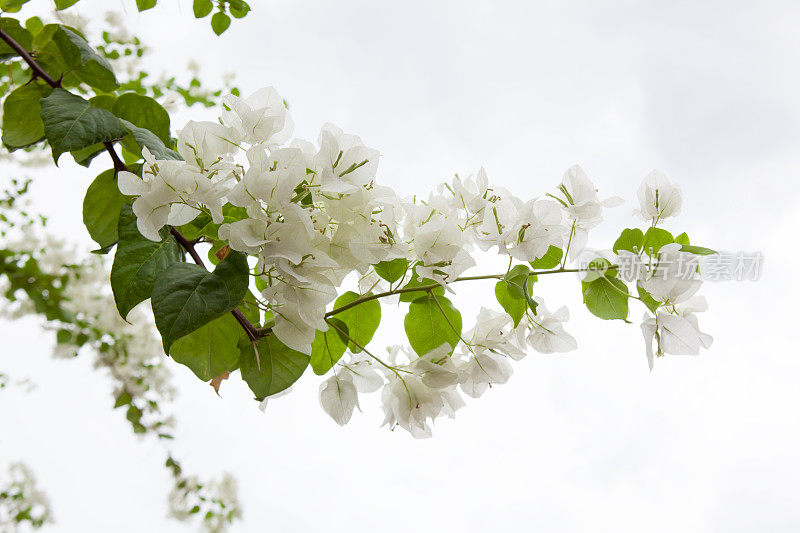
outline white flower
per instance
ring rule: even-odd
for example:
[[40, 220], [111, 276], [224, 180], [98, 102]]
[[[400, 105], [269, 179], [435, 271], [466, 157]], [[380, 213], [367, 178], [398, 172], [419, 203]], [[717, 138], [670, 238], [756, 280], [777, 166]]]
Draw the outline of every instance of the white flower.
[[351, 354], [348, 363], [340, 363], [340, 374], [346, 373], [350, 373], [350, 378], [359, 393], [369, 393], [377, 391], [383, 384], [384, 380], [380, 373], [375, 368], [375, 362], [365, 353], [362, 352], [357, 354]]
[[563, 224], [563, 217], [556, 203], [551, 201], [543, 200], [532, 200], [524, 204], [518, 215], [518, 222], [513, 226], [512, 241], [506, 245], [509, 253], [513, 257], [522, 261], [531, 261], [543, 257], [547, 252], [550, 246], [562, 247], [570, 228]]
[[598, 224], [602, 217], [602, 208], [614, 207], [622, 204], [622, 199], [618, 197], [611, 197], [601, 201], [598, 197], [598, 191], [594, 184], [590, 181], [584, 170], [578, 165], [573, 165], [564, 174], [557, 194], [566, 204], [565, 208], [570, 218], [577, 221], [583, 227], [592, 227]]
[[539, 298], [534, 298], [538, 303], [536, 316], [530, 318], [530, 332], [527, 337], [528, 344], [540, 353], [562, 353], [577, 349], [577, 342], [574, 337], [564, 330], [563, 325], [569, 318], [569, 311], [564, 305], [553, 313], [549, 312], [543, 301]]
[[235, 250], [251, 254], [256, 254], [260, 251], [260, 247], [268, 242], [267, 236], [267, 221], [254, 218], [250, 218], [221, 225], [218, 231], [220, 239], [227, 241], [231, 248]]
[[249, 166], [242, 179], [232, 189], [227, 196], [228, 200], [234, 205], [242, 207], [255, 207], [254, 211], [260, 211], [263, 204], [271, 212], [279, 211], [289, 204], [295, 194], [295, 190], [306, 177], [306, 169], [308, 165], [308, 157], [303, 151], [297, 148], [282, 148], [268, 152], [262, 145], [249, 148], [246, 153]]
[[660, 248], [652, 268], [649, 272], [644, 273], [638, 284], [657, 301], [662, 301], [673, 304], [684, 302], [693, 296], [699, 289], [702, 284], [697, 271], [698, 261], [694, 254], [680, 251], [681, 245], [673, 242]]
[[486, 251], [497, 245], [499, 253], [507, 253], [506, 243], [516, 241], [521, 225], [517, 222], [524, 205], [521, 200], [502, 188], [494, 188], [493, 193], [493, 202], [486, 204], [482, 219], [479, 224], [470, 227], [479, 248]]
[[484, 352], [477, 352], [470, 356], [459, 365], [459, 381], [461, 390], [466, 394], [475, 398], [480, 397], [490, 385], [506, 383], [513, 373], [511, 366], [503, 356], [488, 351]]
[[233, 129], [217, 123], [205, 121], [201, 122], [190, 121], [178, 134], [177, 151], [187, 163], [196, 165], [201, 168], [209, 168], [220, 159], [227, 156], [237, 149], [237, 145], [241, 139], [239, 134]]
[[476, 222], [480, 222], [483, 211], [487, 203], [487, 198], [489, 194], [488, 183], [488, 178], [484, 168], [481, 167], [476, 176], [471, 175], [463, 181], [457, 177], [453, 179], [451, 189], [453, 196], [451, 207], [454, 209], [463, 209], [470, 216], [478, 215]]
[[457, 369], [450, 356], [452, 349], [451, 345], [447, 343], [443, 343], [442, 345], [421, 356], [410, 365], [410, 370], [422, 377], [422, 382], [429, 387], [436, 389], [442, 389], [457, 384], [459, 379], [459, 374]]
[[291, 117], [282, 98], [273, 87], [267, 87], [259, 90], [246, 99], [231, 95], [223, 96], [223, 102], [232, 110], [222, 112], [222, 120], [228, 126], [237, 131], [239, 137], [249, 144], [269, 143], [280, 144], [286, 141], [291, 136], [293, 125]]
[[405, 226], [405, 231], [408, 238], [413, 239], [413, 252], [416, 258], [427, 265], [446, 262], [452, 260], [464, 247], [464, 232], [459, 226], [457, 218], [448, 216], [444, 213], [427, 206], [413, 206], [411, 211], [408, 215]]
[[656, 342], [656, 355], [661, 356], [665, 354], [684, 355], [698, 355], [701, 348], [708, 349], [714, 339], [709, 335], [700, 331], [695, 313], [707, 310], [707, 303], [703, 297], [695, 297], [684, 305], [676, 307], [674, 314], [664, 310], [658, 310], [655, 317], [645, 313], [641, 327], [645, 341], [647, 359], [650, 370], [652, 371], [654, 358], [653, 342]]
[[320, 149], [314, 159], [315, 182], [321, 184], [323, 193], [342, 194], [353, 192], [359, 187], [365, 186], [374, 180], [377, 171], [379, 152], [364, 145], [360, 138], [354, 135], [344, 134], [340, 128], [331, 124], [325, 124], [320, 132], [318, 141]]
[[338, 424], [342, 426], [348, 423], [352, 416], [354, 408], [358, 406], [358, 394], [350, 373], [344, 372], [337, 375], [336, 374], [321, 384], [319, 390], [319, 398], [320, 404], [325, 412]]
[[563, 176], [562, 182], [558, 187], [558, 192], [553, 197], [560, 201], [572, 223], [569, 238], [569, 259], [574, 259], [583, 250], [588, 240], [588, 230], [598, 225], [602, 219], [602, 209], [617, 206], [622, 203], [622, 199], [618, 197], [611, 197], [601, 201], [598, 197], [596, 188], [579, 165], [572, 165]]
[[428, 421], [432, 421], [441, 415], [453, 417], [456, 410], [464, 405], [463, 401], [456, 391], [454, 385], [441, 388], [433, 388], [424, 383], [423, 378], [414, 374], [400, 373], [396, 374], [392, 373], [382, 392], [382, 406], [385, 414], [384, 425], [392, 427], [399, 426], [408, 431], [416, 438], [424, 438], [432, 436], [432, 431]]
[[639, 208], [635, 213], [645, 220], [662, 220], [669, 217], [679, 215], [682, 203], [682, 194], [679, 186], [670, 182], [665, 175], [658, 171], [654, 170], [645, 177], [638, 191]]
[[512, 332], [512, 318], [505, 312], [501, 313], [482, 307], [478, 315], [475, 327], [465, 333], [464, 337], [475, 351], [490, 351], [507, 355], [516, 360], [523, 359], [525, 352], [518, 343]]

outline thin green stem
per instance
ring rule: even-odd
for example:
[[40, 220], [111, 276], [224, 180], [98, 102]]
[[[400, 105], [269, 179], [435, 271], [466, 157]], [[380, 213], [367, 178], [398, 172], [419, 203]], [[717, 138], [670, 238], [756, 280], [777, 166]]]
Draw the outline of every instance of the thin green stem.
[[338, 332], [345, 337], [351, 342], [359, 349], [363, 351], [382, 365], [387, 368], [393, 371], [399, 378], [399, 369], [386, 363], [372, 353], [356, 341], [345, 331], [338, 327], [331, 321], [326, 318], [326, 322], [329, 326], [333, 328]]
[[[367, 302], [395, 295], [413, 292], [428, 292], [442, 286], [436, 283], [410, 287], [405, 287], [374, 294], [367, 294], [349, 303], [336, 308], [327, 312], [324, 316], [328, 318]], [[551, 274], [587, 272], [592, 269], [586, 268], [575, 268], [571, 269], [561, 268], [541, 271], [533, 271], [528, 275], [535, 276]], [[468, 276], [459, 277], [452, 282], [471, 281], [495, 279], [500, 280], [504, 278], [505, 274], [488, 274], [490, 275]], [[270, 333], [272, 326], [268, 326], [256, 330], [257, 335], [261, 337]]]
[[571, 227], [567, 246], [564, 252], [561, 264], [562, 269], [565, 267], [570, 249], [575, 230], [575, 221], [573, 221]]

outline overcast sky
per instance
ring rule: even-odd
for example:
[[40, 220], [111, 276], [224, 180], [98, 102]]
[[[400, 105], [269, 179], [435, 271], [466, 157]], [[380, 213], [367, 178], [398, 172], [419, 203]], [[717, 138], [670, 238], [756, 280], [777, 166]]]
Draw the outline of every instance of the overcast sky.
[[[206, 22], [191, 21], [191, 1], [163, 0], [155, 10], [138, 15], [128, 0], [82, 0], [78, 10], [97, 19], [101, 9], [126, 9], [130, 28], [155, 50], [145, 67], [182, 76], [191, 58], [202, 66], [202, 78], [214, 83], [226, 72], [235, 72], [244, 94], [272, 84], [290, 103], [298, 136], [314, 139], [322, 123], [333, 122], [382, 151], [379, 179], [404, 194], [426, 193], [438, 182], [485, 167], [492, 182], [529, 199], [552, 189], [568, 166], [580, 163], [605, 196], [618, 195], [626, 199], [592, 235], [593, 246], [609, 248], [621, 228], [637, 223], [631, 216], [640, 179], [655, 167], [683, 186], [684, 212], [666, 226], [676, 234], [687, 230], [695, 243], [729, 251], [761, 251], [766, 258], [759, 282], [707, 283], [703, 290], [712, 308], [699, 320], [716, 341], [699, 357], [667, 356], [649, 374], [635, 306], [631, 324], [601, 322], [581, 306], [579, 285], [573, 277], [539, 284], [551, 308], [568, 303], [573, 317], [567, 328], [579, 339], [578, 351], [555, 356], [531, 355], [516, 365], [514, 377], [434, 427], [434, 438], [420, 441], [382, 427], [378, 397], [366, 396], [350, 425], [340, 429], [317, 405], [318, 378], [307, 374], [291, 395], [275, 401], [262, 414], [239, 379], [224, 384], [221, 399], [182, 366], [171, 364], [180, 393], [174, 407], [179, 424], [174, 449], [187, 469], [209, 477], [225, 469], [238, 477], [245, 518], [233, 531], [500, 531], [797, 532], [800, 528], [800, 448], [796, 284], [800, 147], [800, 4], [789, 2], [637, 2], [252, 0], [254, 11], [217, 39]], [[0, 324], [4, 345], [0, 371], [38, 383], [36, 391], [4, 390], [0, 404], [0, 461], [27, 461], [51, 497], [57, 524], [48, 531], [192, 531], [165, 518], [168, 481], [160, 445], [133, 437], [122, 412], [111, 411], [110, 382], [85, 360], [52, 361], [52, 341], [33, 320]], [[62, 168], [35, 176], [35, 204], [54, 221], [53, 230], [89, 250], [79, 208], [87, 185], [102, 163], [89, 172], [62, 159]], [[470, 325], [480, 303], [492, 301], [492, 285], [465, 288], [456, 301]], [[401, 342], [400, 316], [388, 313], [378, 337], [388, 345]]]

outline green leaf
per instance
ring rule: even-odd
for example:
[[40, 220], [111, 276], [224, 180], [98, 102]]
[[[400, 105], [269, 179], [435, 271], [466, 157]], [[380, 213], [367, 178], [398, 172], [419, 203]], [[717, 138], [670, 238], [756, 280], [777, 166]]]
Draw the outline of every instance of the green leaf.
[[230, 25], [231, 21], [230, 17], [226, 14], [219, 11], [213, 14], [211, 20], [211, 25], [212, 29], [218, 36], [225, 32]]
[[40, 32], [44, 25], [41, 19], [37, 16], [29, 17], [25, 22], [25, 28], [32, 34], [30, 35], [35, 35]]
[[133, 426], [135, 433], [144, 433], [146, 430], [140, 421], [142, 420], [143, 413], [139, 408], [132, 404], [130, 404], [128, 408], [126, 413], [126, 417]]
[[312, 351], [310, 359], [310, 364], [315, 374], [319, 375], [323, 375], [329, 371], [343, 355], [347, 348], [348, 341], [348, 326], [343, 322], [335, 318], [328, 318], [328, 322], [333, 324], [326, 332], [317, 331], [312, 346]]
[[56, 164], [61, 154], [68, 151], [79, 150], [100, 142], [110, 141], [121, 138], [127, 133], [122, 123], [108, 111], [92, 107], [88, 101], [59, 88], [54, 90], [49, 96], [41, 100], [41, 115], [44, 125], [44, 132], [53, 152], [53, 157]]
[[[420, 286], [425, 286], [435, 285], [437, 286], [430, 291], [438, 296], [444, 296], [445, 290], [444, 288], [433, 280], [428, 278], [419, 279], [416, 272], [415, 268], [412, 273], [411, 280], [402, 289], [408, 289]], [[400, 302], [412, 302], [428, 293], [425, 291], [422, 290], [418, 291], [412, 291], [400, 293]]]
[[299, 379], [302, 375], [309, 363], [309, 355], [287, 348], [275, 335], [271, 334], [259, 339], [257, 343], [258, 355], [257, 359], [250, 340], [240, 339], [239, 345], [241, 356], [239, 365], [242, 377], [259, 401], [263, 399], [286, 389]]
[[508, 296], [514, 299], [519, 300], [532, 310], [535, 316], [538, 303], [531, 298], [533, 283], [537, 280], [536, 276], [532, 276], [530, 270], [527, 265], [516, 265], [505, 275], [503, 279]]
[[130, 393], [126, 391], [122, 391], [116, 398], [114, 408], [118, 408], [127, 405], [131, 404], [132, 400]]
[[698, 246], [686, 245], [681, 245], [681, 251], [691, 253], [697, 255], [712, 255], [718, 253], [717, 251], [707, 248]]
[[[370, 300], [355, 306], [343, 312], [337, 314], [336, 317], [347, 325], [348, 334], [352, 340], [348, 342], [348, 347], [354, 354], [362, 351], [355, 343], [365, 348], [371, 340], [381, 321], [381, 310], [380, 303], [376, 300]], [[334, 304], [334, 309], [348, 304], [360, 298], [359, 294], [349, 291], [337, 298]]]
[[29, 2], [31, 0], [0, 0], [0, 10], [11, 13], [19, 11], [23, 5]]
[[248, 291], [249, 283], [249, 266], [247, 262], [247, 255], [241, 252], [231, 250], [224, 259], [217, 266], [213, 272], [214, 275], [222, 279], [228, 290], [234, 303], [233, 308], [241, 302]]
[[[33, 36], [30, 31], [22, 27], [20, 23], [17, 19], [9, 17], [2, 17], [0, 20], [0, 28], [25, 49], [28, 50], [32, 49]], [[0, 60], [6, 60], [18, 56], [18, 53], [11, 48], [5, 41], [0, 41]], [[3, 10], [8, 11], [12, 11], [4, 7]]]
[[641, 300], [652, 313], [655, 313], [657, 309], [661, 304], [661, 302], [657, 301], [644, 289], [637, 284], [637, 291]]
[[589, 282], [582, 282], [583, 296], [583, 300], [590, 312], [600, 318], [607, 320], [619, 319], [623, 320], [627, 320], [628, 314], [628, 289], [624, 282], [617, 278], [610, 278], [605, 276], [601, 276]]
[[408, 260], [404, 258], [399, 258], [389, 261], [383, 261], [373, 266], [375, 271], [381, 278], [382, 278], [390, 283], [393, 283], [401, 279], [408, 269]]
[[525, 265], [516, 265], [504, 276], [503, 281], [507, 282], [507, 287], [510, 295], [514, 298], [525, 300], [526, 285], [530, 273], [530, 269]]
[[619, 238], [615, 242], [613, 246], [613, 251], [616, 253], [621, 250], [637, 253], [641, 252], [644, 237], [644, 233], [639, 228], [625, 228], [622, 232]]
[[190, 368], [195, 375], [203, 381], [208, 381], [236, 368], [239, 362], [240, 354], [238, 343], [240, 336], [241, 327], [231, 313], [227, 313], [185, 336], [176, 340], [170, 347], [169, 355], [177, 362]]
[[153, 133], [166, 145], [171, 144], [170, 131], [170, 119], [166, 110], [155, 99], [133, 92], [128, 92], [117, 97], [111, 110], [114, 115], [131, 123], [137, 127], [146, 129]]
[[431, 294], [419, 298], [410, 304], [409, 311], [404, 320], [404, 327], [411, 346], [418, 355], [422, 356], [446, 342], [454, 349], [459, 341], [462, 328], [462, 321], [461, 314], [446, 297]]
[[211, 0], [193, 0], [193, 8], [194, 16], [199, 19], [204, 17], [211, 13], [213, 8], [213, 4]]
[[150, 297], [158, 274], [169, 266], [182, 260], [183, 256], [182, 249], [165, 228], [160, 231], [162, 242], [154, 242], [141, 235], [137, 228], [137, 218], [132, 212], [130, 205], [126, 204], [122, 208], [119, 215], [118, 234], [119, 240], [111, 271], [110, 280], [115, 302], [120, 315], [125, 319], [133, 307]]
[[[261, 312], [255, 296], [248, 290], [243, 299], [238, 306], [244, 315], [252, 324], [257, 325], [260, 323], [260, 316]], [[243, 329], [241, 333], [244, 333]]]
[[156, 6], [158, 0], [136, 0], [137, 9], [140, 12], [151, 9]]
[[125, 145], [133, 151], [135, 151], [137, 156], [141, 156], [142, 147], [146, 147], [156, 159], [182, 160], [181, 156], [175, 151], [166, 147], [162, 140], [152, 132], [146, 129], [138, 127], [126, 120], [121, 120], [121, 122], [131, 136], [136, 145], [131, 147], [126, 141]]
[[183, 263], [176, 263], [161, 271], [156, 277], [151, 296], [151, 302], [157, 328], [161, 334], [165, 352], [168, 353], [173, 342], [232, 310], [241, 302], [247, 290], [249, 271], [245, 255], [232, 250], [213, 272], [209, 272], [199, 265]]
[[105, 146], [101, 143], [97, 143], [82, 149], [71, 151], [70, 153], [77, 164], [88, 168], [93, 160], [98, 156], [106, 151]]
[[[177, 228], [188, 240], [195, 240], [203, 234], [199, 231], [213, 219], [207, 214], [201, 211], [195, 219], [188, 223]], [[232, 204], [226, 204], [226, 206]]]
[[83, 202], [83, 221], [91, 237], [102, 248], [110, 246], [118, 241], [118, 225], [120, 212], [123, 206], [127, 201], [127, 197], [119, 191], [114, 170], [110, 169], [97, 176], [88, 189]]
[[73, 5], [79, 1], [77, 0], [55, 0], [56, 11], [57, 10], [62, 10], [67, 8]]
[[611, 262], [606, 258], [598, 256], [592, 259], [586, 266], [586, 273], [584, 279], [586, 281], [591, 281], [603, 276], [608, 277], [617, 277], [618, 273], [618, 269], [616, 265], [612, 266]]
[[559, 266], [563, 255], [563, 249], [551, 245], [543, 257], [530, 262], [531, 267], [537, 270], [553, 269]]
[[643, 243], [644, 251], [649, 254], [654, 254], [658, 252], [662, 246], [673, 243], [674, 239], [669, 231], [659, 228], [652, 227], [644, 234]]
[[680, 244], [685, 245], [689, 245], [690, 243], [689, 237], [688, 237], [687, 233], [684, 232], [679, 235], [675, 237], [674, 242]]
[[52, 93], [52, 88], [45, 84], [35, 81], [17, 88], [6, 97], [3, 103], [2, 132], [2, 143], [10, 149], [21, 148], [37, 143], [44, 138], [44, 126], [40, 114], [40, 100]]
[[[513, 319], [515, 329], [518, 325], [528, 308], [527, 300], [516, 298], [511, 296], [508, 282], [501, 280], [495, 286], [495, 295], [498, 302], [503, 308]], [[528, 286], [528, 290], [532, 291], [532, 286]]]
[[241, 0], [229, 0], [228, 4], [229, 10], [232, 16], [238, 19], [244, 17], [251, 9], [249, 5], [245, 2]]
[[108, 92], [115, 90], [119, 86], [110, 63], [90, 46], [85, 39], [74, 30], [68, 27], [56, 24], [48, 24], [33, 38], [33, 45], [37, 58], [52, 77], [56, 79], [63, 77], [64, 86], [77, 86], [81, 81], [97, 89]]
[[104, 109], [113, 113], [114, 105], [116, 101], [116, 96], [109, 94], [100, 94], [93, 97], [89, 99], [90, 104], [95, 108]]

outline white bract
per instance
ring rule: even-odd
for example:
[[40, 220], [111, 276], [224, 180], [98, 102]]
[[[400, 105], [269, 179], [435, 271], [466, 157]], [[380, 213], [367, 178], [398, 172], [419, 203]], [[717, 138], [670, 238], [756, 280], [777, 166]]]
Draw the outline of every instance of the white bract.
[[560, 202], [570, 223], [568, 241], [569, 245], [570, 259], [576, 258], [580, 252], [584, 250], [588, 241], [588, 231], [599, 224], [602, 220], [602, 209], [617, 206], [622, 203], [622, 199], [618, 197], [611, 197], [601, 201], [598, 197], [596, 188], [584, 171], [579, 165], [574, 165], [565, 172], [556, 193], [549, 195]]
[[[653, 368], [654, 356], [662, 356], [666, 354], [685, 355], [698, 355], [701, 348], [708, 349], [714, 339], [709, 335], [700, 331], [695, 313], [707, 310], [707, 303], [703, 297], [695, 297], [682, 306], [673, 307], [672, 311], [657, 311], [655, 317], [645, 313], [641, 327], [645, 341], [647, 358], [650, 370]], [[656, 348], [655, 355], [652, 348], [655, 342]]]
[[[308, 354], [317, 331], [327, 331], [326, 313], [344, 285], [354, 280], [359, 294], [382, 292], [397, 302], [397, 289], [414, 274], [452, 290], [452, 284], [477, 263], [478, 252], [495, 251], [511, 263], [538, 261], [556, 247], [565, 253], [557, 272], [586, 248], [589, 231], [601, 222], [603, 209], [620, 204], [620, 198], [599, 199], [596, 187], [578, 165], [568, 168], [554, 193], [526, 200], [490, 183], [485, 170], [438, 185], [430, 195], [401, 198], [391, 188], [377, 184], [379, 152], [366, 146], [361, 139], [327, 123], [321, 129], [316, 142], [289, 138], [293, 124], [282, 98], [270, 87], [245, 98], [229, 96], [219, 122], [191, 122], [179, 132], [177, 150], [184, 161], [156, 160], [145, 148], [142, 178], [126, 171], [119, 174], [120, 191], [131, 196], [141, 234], [156, 241], [163, 226], [187, 224], [202, 216], [202, 223], [218, 225], [218, 237], [233, 249], [250, 255], [263, 306], [274, 317], [273, 334], [289, 348]], [[381, 358], [368, 349], [339, 362], [318, 390], [321, 407], [340, 425], [346, 424], [359, 404], [359, 394], [381, 390], [385, 425], [402, 427], [418, 437], [431, 435], [431, 422], [442, 415], [452, 417], [463, 404], [462, 393], [477, 398], [490, 387], [508, 382], [512, 372], [511, 362], [523, 358], [530, 348], [545, 355], [577, 349], [577, 340], [563, 329], [570, 316], [565, 306], [551, 313], [539, 296], [521, 299], [524, 309], [516, 320], [508, 313], [482, 307], [474, 328], [462, 334], [454, 347], [447, 342], [423, 355], [395, 347]], [[655, 353], [695, 353], [712, 342], [699, 331], [694, 313], [701, 309], [687, 306], [700, 284], [692, 254], [681, 252], [679, 244], [667, 244], [647, 265], [637, 283], [658, 305], [642, 324], [650, 365]], [[640, 215], [653, 223], [679, 213], [681, 190], [656, 171], [647, 176], [639, 191]], [[403, 258], [409, 266], [401, 281], [390, 283], [376, 275], [375, 264]], [[609, 252], [598, 255], [614, 260], [621, 257]], [[503, 276], [477, 276], [497, 281]], [[638, 252], [620, 252], [638, 258]]]
[[642, 278], [638, 284], [644, 289], [656, 300], [669, 304], [676, 304], [684, 302], [693, 296], [699, 289], [702, 284], [698, 270], [698, 261], [695, 255], [680, 251], [681, 245], [674, 243], [663, 246], [658, 252], [649, 270], [642, 273]]
[[679, 186], [671, 183], [663, 173], [655, 170], [646, 176], [639, 189], [638, 194], [640, 206], [636, 212], [645, 220], [662, 220], [669, 217], [678, 215], [682, 205], [682, 194]]

